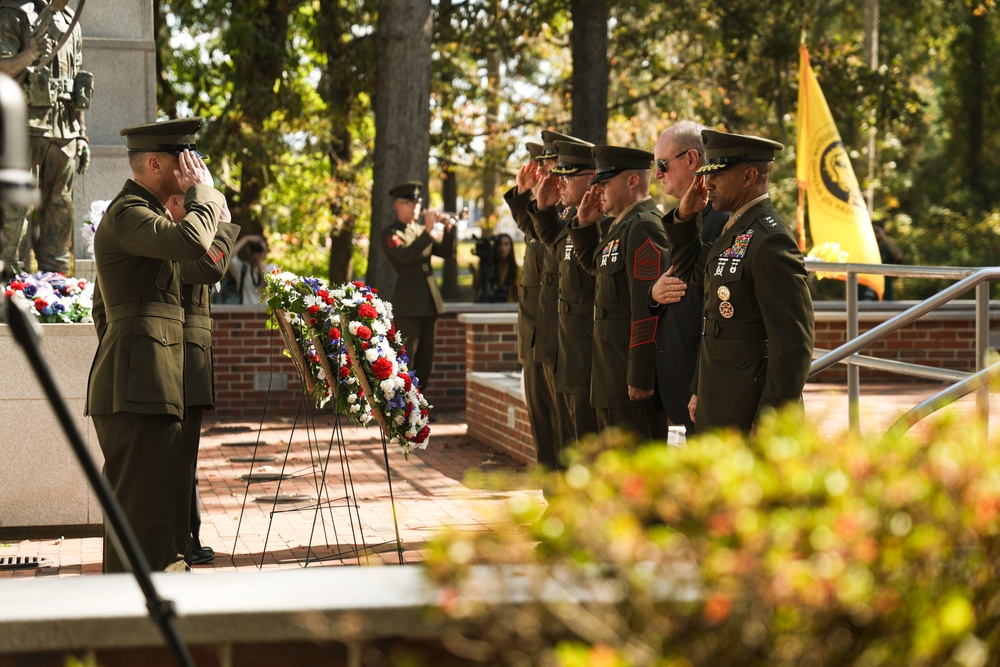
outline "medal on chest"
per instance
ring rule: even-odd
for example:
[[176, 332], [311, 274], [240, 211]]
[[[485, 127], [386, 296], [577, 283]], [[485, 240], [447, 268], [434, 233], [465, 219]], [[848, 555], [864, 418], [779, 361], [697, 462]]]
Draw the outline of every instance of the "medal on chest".
[[573, 243], [571, 239], [567, 238], [564, 249], [563, 261], [571, 261], [572, 257], [573, 249]]
[[618, 259], [620, 242], [618, 238], [604, 245], [602, 252], [601, 266], [607, 266], [609, 262], [612, 263], [616, 263]]

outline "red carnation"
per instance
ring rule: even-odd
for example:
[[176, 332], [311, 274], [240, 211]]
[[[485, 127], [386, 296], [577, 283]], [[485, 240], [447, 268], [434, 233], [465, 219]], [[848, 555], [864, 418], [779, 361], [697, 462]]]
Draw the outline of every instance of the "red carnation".
[[393, 321], [391, 324], [390, 322], [390, 328], [388, 332], [388, 337], [390, 341], [394, 341], [396, 333], [396, 329]]
[[412, 383], [410, 377], [407, 373], [401, 372], [397, 376], [404, 381], [404, 390], [408, 392], [411, 388]]
[[357, 337], [366, 340], [370, 339], [372, 334], [371, 329], [365, 326], [360, 326], [357, 330]]
[[14, 291], [14, 290], [8, 287], [5, 291], [5, 296], [9, 297], [13, 295]]
[[44, 299], [40, 297], [34, 300], [34, 305], [36, 309], [40, 312], [44, 310], [48, 305], [48, 304]]
[[380, 380], [384, 380], [390, 377], [392, 373], [392, 362], [382, 356], [372, 364], [372, 369], [376, 377]]
[[417, 434], [413, 441], [419, 444], [424, 442], [427, 438], [429, 436], [430, 430], [429, 426], [425, 426]]
[[368, 303], [364, 303], [359, 306], [358, 311], [358, 315], [365, 318], [372, 319], [377, 318], [378, 314], [376, 310], [373, 306]]
[[420, 412], [421, 417], [423, 418], [427, 418], [428, 414], [427, 410], [425, 409], [421, 409]]
[[340, 370], [340, 375], [341, 379], [346, 379], [350, 374], [350, 369], [346, 366], [342, 366]]
[[359, 281], [352, 281], [352, 283], [351, 284], [358, 288], [362, 288], [365, 286], [363, 282]]
[[325, 289], [321, 289], [317, 291], [317, 296], [318, 296], [323, 299], [327, 299], [329, 295], [328, 291]]
[[378, 288], [372, 287], [370, 289], [373, 294], [377, 294], [379, 292]]
[[413, 409], [413, 405], [408, 403], [406, 406], [404, 414], [405, 417], [409, 417]]
[[309, 313], [314, 315], [320, 311], [320, 309], [318, 305], [310, 305], [307, 309]]
[[318, 323], [317, 322], [316, 318], [310, 318], [310, 326], [314, 326]]
[[337, 327], [333, 327], [329, 333], [330, 340], [339, 340], [341, 337], [341, 332]]
[[364, 351], [368, 350], [371, 344], [367, 341], [362, 341], [361, 345], [361, 349]]
[[373, 301], [374, 297], [371, 293], [369, 293], [365, 295], [366, 300], [370, 302]]

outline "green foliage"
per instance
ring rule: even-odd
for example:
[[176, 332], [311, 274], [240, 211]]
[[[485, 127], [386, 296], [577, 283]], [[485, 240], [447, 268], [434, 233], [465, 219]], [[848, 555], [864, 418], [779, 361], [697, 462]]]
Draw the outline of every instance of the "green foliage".
[[[467, 635], [489, 643], [487, 662], [497, 664], [758, 665], [991, 665], [1000, 651], [998, 566], [1000, 554], [1000, 456], [995, 443], [980, 443], [965, 423], [942, 423], [914, 436], [879, 443], [843, 434], [830, 439], [794, 414], [767, 418], [749, 442], [735, 433], [704, 434], [681, 449], [619, 437], [601, 449], [596, 441], [584, 443], [563, 472], [538, 478], [550, 502], [545, 512], [519, 499], [489, 535], [444, 534], [431, 545], [428, 566], [432, 578], [453, 588], [441, 607], [451, 618], [463, 621]], [[497, 613], [464, 588], [469, 567], [479, 562], [538, 564], [528, 590], [541, 591], [554, 584], [610, 594], [611, 601], [568, 604], [525, 604], [515, 614]]]

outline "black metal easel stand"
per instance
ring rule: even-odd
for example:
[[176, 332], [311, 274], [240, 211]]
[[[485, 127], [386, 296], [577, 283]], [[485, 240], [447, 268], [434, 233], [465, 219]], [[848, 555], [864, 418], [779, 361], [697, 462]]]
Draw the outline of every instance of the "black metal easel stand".
[[181, 639], [173, 622], [176, 611], [173, 602], [159, 596], [152, 581], [150, 569], [120, 506], [89, 453], [45, 362], [40, 355], [37, 345], [39, 334], [33, 319], [8, 297], [5, 302], [6, 319], [18, 344], [22, 347], [70, 443], [74, 453], [97, 496], [116, 537], [114, 541], [122, 558], [129, 566], [145, 598], [149, 615], [160, 629], [177, 664], [186, 667], [194, 667], [193, 659]]

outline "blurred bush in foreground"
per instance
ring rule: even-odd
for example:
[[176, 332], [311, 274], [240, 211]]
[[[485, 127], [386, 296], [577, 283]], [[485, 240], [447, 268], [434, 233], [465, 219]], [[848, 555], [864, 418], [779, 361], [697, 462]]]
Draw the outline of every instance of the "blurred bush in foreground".
[[[644, 665], [957, 665], [978, 667], [1000, 661], [1000, 580], [997, 576], [1000, 517], [1000, 452], [979, 442], [967, 423], [942, 424], [923, 434], [877, 444], [845, 435], [831, 440], [792, 414], [767, 420], [749, 442], [732, 433], [702, 435], [680, 450], [661, 443], [639, 444], [619, 434], [600, 451], [596, 441], [582, 443], [565, 472], [538, 477], [550, 501], [547, 508], [515, 500], [490, 534], [444, 533], [430, 546], [429, 576], [447, 588], [438, 608], [458, 628], [444, 644], [465, 660], [490, 664], [591, 666]], [[518, 564], [536, 598], [555, 585], [577, 599], [496, 607], [479, 595], [468, 576], [474, 564]], [[427, 664], [417, 655], [409, 655], [408, 664]]]

